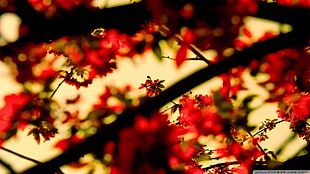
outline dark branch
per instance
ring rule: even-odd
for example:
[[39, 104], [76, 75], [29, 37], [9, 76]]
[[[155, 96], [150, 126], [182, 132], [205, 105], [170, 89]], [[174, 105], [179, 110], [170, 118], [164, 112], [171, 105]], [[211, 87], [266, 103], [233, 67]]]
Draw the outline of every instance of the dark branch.
[[13, 167], [1, 159], [0, 160], [0, 164], [6, 168], [10, 173], [11, 174], [16, 174], [15, 170], [12, 168]]
[[[30, 41], [33, 42], [47, 42], [63, 36], [75, 36], [89, 34], [93, 29], [101, 27], [106, 28], [115, 28], [124, 33], [133, 34], [137, 32], [146, 21], [151, 19], [151, 15], [143, 3], [135, 3], [128, 5], [117, 7], [98, 10], [92, 10], [85, 7], [79, 7], [70, 12], [63, 13], [62, 15], [51, 19], [45, 18], [42, 14], [35, 11], [33, 9], [26, 0], [17, 1], [17, 9], [16, 13], [21, 17], [24, 24], [28, 27], [30, 32], [15, 42], [0, 48], [0, 54], [13, 54], [15, 49]], [[277, 21], [283, 23], [287, 23], [295, 26], [302, 27], [309, 24], [304, 22], [304, 20], [296, 20], [302, 18], [308, 18], [310, 11], [307, 9], [292, 7], [279, 6], [275, 4], [266, 3], [262, 3], [259, 5], [258, 12], [254, 16], [261, 18]]]
[[97, 28], [102, 27], [106, 29], [114, 28], [119, 30], [120, 32], [132, 35], [142, 28], [142, 25], [146, 23], [146, 21], [150, 19], [150, 14], [145, 8], [143, 3], [135, 3], [127, 5], [110, 8], [106, 8], [98, 10], [92, 10], [85, 7], [80, 7], [68, 12], [62, 14], [61, 16], [53, 18], [46, 18], [41, 14], [33, 10], [32, 8], [26, 0], [20, 0], [17, 5], [21, 9], [17, 9], [17, 14], [21, 17], [23, 24], [29, 28], [29, 33], [28, 33], [20, 38], [15, 42], [2, 47], [0, 47], [0, 52], [9, 55], [15, 53], [13, 48], [17, 48], [29, 42], [48, 42], [52, 40], [57, 39], [63, 36], [76, 36], [88, 34], [90, 35], [91, 31]]
[[[305, 21], [299, 19], [304, 19], [302, 18], [308, 19], [308, 18], [310, 14], [310, 10], [305, 8], [296, 7], [284, 6], [280, 6], [276, 3], [260, 3], [259, 6], [257, 13], [253, 16], [260, 18], [266, 19], [282, 23], [285, 23], [290, 24], [296, 27], [300, 27], [309, 25], [309, 23]], [[289, 15], [292, 14], [294, 15]]]

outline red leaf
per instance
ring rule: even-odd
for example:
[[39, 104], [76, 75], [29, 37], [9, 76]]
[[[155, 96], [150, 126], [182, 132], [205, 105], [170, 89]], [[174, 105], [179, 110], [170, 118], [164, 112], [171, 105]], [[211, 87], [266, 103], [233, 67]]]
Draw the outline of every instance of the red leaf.
[[243, 27], [243, 32], [245, 35], [246, 36], [249, 38], [252, 38], [252, 34], [249, 29], [245, 27], [244, 29]]
[[187, 43], [192, 43], [195, 39], [195, 34], [188, 28], [184, 28], [183, 32], [184, 30], [184, 33], [182, 35], [183, 41]]
[[234, 42], [236, 48], [238, 49], [242, 49], [246, 47], [247, 47], [247, 43], [246, 43], [243, 41], [239, 39], [236, 39]]
[[0, 109], [0, 114], [4, 120], [5, 119], [8, 120], [13, 118], [15, 114], [19, 110], [29, 101], [31, 97], [29, 95], [25, 94], [11, 94], [13, 95], [8, 95], [4, 97], [5, 103], [6, 103], [4, 107]]
[[110, 142], [107, 142], [104, 148], [104, 151], [105, 153], [113, 155], [116, 147], [116, 144], [112, 141], [108, 141]]
[[69, 148], [70, 144], [71, 144], [68, 139], [63, 139], [65, 140], [61, 140], [57, 142], [54, 146], [54, 147], [59, 149], [63, 151], [64, 151]]
[[43, 70], [39, 77], [39, 80], [44, 81], [51, 79], [57, 75], [57, 71], [56, 71], [52, 69], [46, 69], [48, 70]]
[[9, 129], [11, 125], [12, 124], [8, 121], [0, 119], [0, 133], [7, 131]]
[[296, 118], [299, 119], [305, 119], [309, 118], [310, 112], [310, 95], [302, 95], [298, 101], [294, 104], [293, 108], [293, 112]]
[[185, 44], [181, 46], [176, 55], [176, 66], [179, 67], [181, 66], [186, 59], [187, 51], [187, 44]]

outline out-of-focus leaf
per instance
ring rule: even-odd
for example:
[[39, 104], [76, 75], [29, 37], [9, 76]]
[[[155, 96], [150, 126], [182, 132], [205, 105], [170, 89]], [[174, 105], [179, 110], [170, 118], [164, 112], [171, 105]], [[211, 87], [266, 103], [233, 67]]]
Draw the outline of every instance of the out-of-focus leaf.
[[250, 108], [249, 105], [250, 102], [253, 101], [254, 98], [258, 96], [255, 94], [251, 95], [250, 95], [245, 98], [244, 98], [242, 102], [243, 106], [247, 106], [245, 107]]
[[208, 161], [212, 159], [210, 155], [204, 153], [199, 156], [200, 157], [195, 158], [195, 161], [198, 162]]
[[176, 66], [179, 67], [183, 64], [186, 59], [187, 51], [187, 45], [182, 45], [177, 52], [176, 57]]
[[163, 57], [162, 52], [162, 51], [160, 47], [158, 42], [154, 42], [152, 45], [152, 50], [158, 60], [161, 61], [162, 59], [162, 55]]

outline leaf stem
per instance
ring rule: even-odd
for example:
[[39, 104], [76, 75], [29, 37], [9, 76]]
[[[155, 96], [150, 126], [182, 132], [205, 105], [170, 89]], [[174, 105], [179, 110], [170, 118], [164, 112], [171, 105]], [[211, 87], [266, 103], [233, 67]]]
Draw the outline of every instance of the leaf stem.
[[[39, 161], [34, 159], [21, 154], [11, 150], [2, 146], [1, 149], [7, 152], [17, 156], [24, 159], [32, 162], [37, 164], [41, 164], [43, 163]], [[12, 172], [13, 169], [7, 164], [4, 163], [4, 162], [0, 160], [0, 162], [1, 164], [6, 166], [6, 168]], [[58, 168], [55, 173], [56, 174], [65, 174]], [[13, 174], [16, 173], [15, 170]]]

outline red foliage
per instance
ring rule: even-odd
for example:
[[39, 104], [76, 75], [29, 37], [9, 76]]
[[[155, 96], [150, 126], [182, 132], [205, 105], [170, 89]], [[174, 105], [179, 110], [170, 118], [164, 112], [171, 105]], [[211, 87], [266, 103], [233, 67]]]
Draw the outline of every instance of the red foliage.
[[73, 145], [81, 142], [85, 140], [84, 139], [75, 134], [76, 135], [73, 135], [69, 138], [58, 141], [54, 146], [54, 147], [59, 149], [63, 151], [67, 150], [69, 147]]
[[301, 95], [297, 101], [298, 102], [295, 102], [293, 107], [292, 110], [292, 114], [294, 114], [294, 118], [297, 119], [305, 120], [309, 118], [310, 116], [310, 95], [308, 94], [304, 94], [306, 95]]
[[291, 6], [297, 6], [306, 8], [310, 8], [310, 2], [307, 0], [299, 0], [295, 1], [291, 0], [279, 0], [276, 2], [280, 5]]
[[140, 85], [139, 89], [146, 88], [147, 92], [146, 95], [151, 97], [151, 96], [155, 95], [159, 95], [162, 91], [161, 87], [162, 88], [164, 88], [164, 85], [162, 84], [164, 81], [165, 80], [161, 80], [157, 79], [153, 81], [150, 76], [147, 76], [147, 79], [145, 83], [141, 83], [141, 87]]
[[4, 133], [10, 129], [12, 125], [15, 121], [17, 119], [16, 116], [25, 109], [25, 105], [33, 98], [31, 95], [25, 94], [10, 94], [12, 95], [5, 96], [4, 100], [5, 102], [5, 106], [3, 106], [0, 110], [0, 122], [1, 120], [0, 129], [0, 133]]
[[65, 10], [71, 10], [82, 5], [89, 6], [91, 5], [92, 0], [52, 0], [48, 1], [42, 0], [28, 0], [28, 1], [33, 7], [36, 11], [43, 13], [48, 17], [52, 17], [57, 14], [58, 11]]
[[[168, 36], [173, 36], [178, 33], [182, 32], [182, 27], [188, 27], [194, 37], [199, 39], [192, 40], [190, 43], [202, 50], [213, 49], [218, 52], [218, 58], [226, 57], [223, 53], [225, 49], [233, 47], [234, 40], [239, 33], [239, 29], [243, 23], [243, 16], [253, 14], [257, 11], [257, 3], [253, 0], [232, 0], [206, 1], [184, 2], [161, 0], [145, 0], [149, 10], [153, 13], [153, 22], [159, 26], [163, 25], [169, 28]], [[184, 61], [185, 51], [185, 46], [180, 42], [181, 48], [178, 54], [178, 58], [177, 65], [180, 65]]]
[[217, 152], [220, 156], [225, 157], [231, 157], [231, 156], [236, 158], [239, 163], [240, 161], [241, 166], [237, 168], [234, 168], [233, 171], [244, 171], [241, 173], [247, 173], [251, 172], [249, 170], [258, 157], [259, 157], [264, 154], [257, 148], [256, 147], [247, 149], [241, 146], [239, 143], [235, 142], [231, 144], [228, 144], [226, 147], [222, 149], [218, 149]]
[[[119, 136], [119, 140], [117, 153], [114, 157], [114, 162], [112, 168], [111, 173], [116, 174], [120, 173], [124, 174], [135, 173], [160, 173], [165, 171], [164, 166], [154, 166], [154, 162], [161, 163], [160, 161], [165, 161], [166, 156], [170, 154], [169, 150], [166, 148], [171, 144], [175, 144], [176, 139], [171, 139], [170, 133], [172, 129], [167, 124], [167, 115], [156, 113], [149, 120], [142, 116], [136, 116], [134, 124], [132, 127], [125, 128], [120, 131]], [[139, 165], [135, 164], [139, 162]]]

